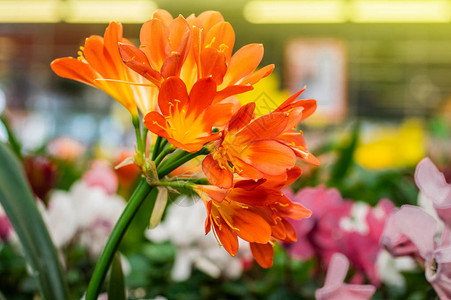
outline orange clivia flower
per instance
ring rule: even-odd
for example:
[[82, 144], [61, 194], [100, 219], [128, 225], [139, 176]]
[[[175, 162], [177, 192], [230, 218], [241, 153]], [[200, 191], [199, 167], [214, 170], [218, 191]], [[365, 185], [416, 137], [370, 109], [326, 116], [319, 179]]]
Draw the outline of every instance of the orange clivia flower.
[[140, 36], [141, 44], [140, 49], [130, 44], [119, 44], [120, 54], [125, 64], [132, 69], [153, 83], [158, 87], [160, 87], [164, 79], [173, 76], [180, 76], [181, 69], [189, 52], [191, 41], [191, 32], [190, 27], [186, 20], [181, 16], [174, 19], [167, 11], [161, 10], [157, 10], [153, 15], [152, 19], [144, 23], [141, 29]]
[[244, 46], [232, 56], [232, 52], [235, 41], [235, 34], [230, 23], [224, 21], [223, 17], [219, 12], [209, 11], [203, 13], [196, 17], [192, 15], [185, 20], [181, 15], [174, 19], [166, 10], [157, 10], [153, 15], [152, 19], [143, 24], [140, 34], [141, 45], [139, 49], [131, 45], [120, 45], [120, 52], [125, 63], [131, 68], [158, 86], [160, 86], [164, 79], [173, 76], [181, 77], [189, 92], [197, 80], [204, 78], [212, 77], [217, 85], [218, 92], [214, 100], [214, 104], [233, 95], [251, 90], [253, 85], [273, 71], [275, 65], [269, 65], [255, 72], [263, 56], [263, 46], [259, 44], [252, 44]]
[[[262, 267], [267, 268], [272, 266], [273, 248], [271, 243], [275, 239], [287, 242], [296, 241], [296, 233], [293, 227], [286, 219], [288, 218], [297, 220], [311, 216], [311, 211], [296, 203], [291, 202], [280, 190], [262, 179], [257, 181], [251, 180], [237, 180], [231, 189], [223, 189], [216, 186], [196, 186], [195, 189], [206, 205], [208, 215], [205, 224], [206, 234], [212, 229], [216, 238], [233, 257], [238, 252], [238, 237], [250, 243], [253, 256]], [[297, 178], [300, 172], [293, 172], [294, 176], [290, 181]]]
[[[122, 37], [122, 25], [112, 21], [107, 28], [104, 37], [93, 35], [86, 39], [85, 44], [78, 53], [80, 57], [76, 58], [68, 57], [56, 59], [51, 63], [51, 67], [56, 74], [62, 77], [79, 81], [103, 90], [125, 107], [133, 116], [137, 116], [137, 106], [143, 112], [155, 109], [156, 103], [156, 95], [159, 91], [156, 87], [145, 85], [150, 85], [149, 81], [131, 70], [124, 64], [119, 53], [118, 44], [119, 42], [130, 45], [131, 43]], [[128, 82], [132, 82], [138, 85], [125, 84]]]
[[293, 130], [296, 125], [315, 111], [316, 107], [316, 100], [296, 100], [302, 90], [288, 99], [274, 111], [257, 119], [253, 119], [255, 103], [250, 103], [242, 107], [230, 120], [224, 131], [224, 135], [210, 147], [210, 154], [203, 160], [203, 171], [211, 183], [223, 188], [230, 188], [233, 184], [233, 176], [235, 172], [244, 177], [254, 179], [259, 179], [284, 174], [289, 169], [293, 168], [296, 162], [296, 157], [318, 166], [318, 160], [308, 152], [301, 132], [297, 132]]
[[188, 95], [186, 86], [180, 78], [176, 77], [170, 77], [162, 83], [158, 98], [158, 102], [161, 113], [154, 111], [145, 115], [144, 120], [145, 126], [152, 132], [166, 139], [173, 145], [189, 152], [195, 152], [201, 149], [205, 143], [217, 139], [221, 136], [222, 132], [212, 133], [213, 127], [219, 124], [223, 125], [231, 118], [233, 105], [229, 103], [212, 104], [216, 93], [216, 85], [213, 79], [210, 77], [202, 79], [196, 82]]

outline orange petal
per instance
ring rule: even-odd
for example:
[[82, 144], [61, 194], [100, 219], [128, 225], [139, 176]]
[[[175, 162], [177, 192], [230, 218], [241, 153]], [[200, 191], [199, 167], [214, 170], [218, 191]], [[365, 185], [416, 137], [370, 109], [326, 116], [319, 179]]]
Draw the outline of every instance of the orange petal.
[[243, 138], [248, 139], [249, 142], [258, 139], [272, 139], [276, 137], [282, 133], [286, 128], [289, 117], [287, 113], [273, 112], [263, 116], [256, 119], [239, 131], [237, 135], [243, 136]]
[[297, 239], [297, 235], [295, 230], [293, 226], [287, 220], [283, 219], [282, 218], [282, 222], [284, 225], [286, 234], [286, 238], [282, 241], [287, 242], [295, 242]]
[[157, 9], [153, 14], [153, 18], [159, 19], [160, 20], [167, 26], [172, 22], [173, 18], [171, 14], [167, 11], [162, 9]]
[[304, 92], [306, 88], [304, 87], [303, 89], [297, 92], [291, 96], [280, 105], [276, 110], [277, 111], [287, 111], [291, 110], [296, 107], [301, 107], [303, 108], [302, 113], [302, 118], [298, 121], [301, 121], [307, 118], [314, 113], [317, 108], [317, 104], [316, 100], [313, 99], [301, 100], [296, 101], [300, 94]]
[[274, 69], [274, 64], [272, 64], [264, 67], [248, 75], [242, 79], [238, 81], [239, 86], [240, 85], [253, 85], [260, 81], [262, 79], [266, 77], [271, 74]]
[[221, 103], [219, 104], [214, 104], [209, 106], [205, 111], [204, 118], [207, 118], [206, 123], [208, 120], [208, 124], [212, 126], [210, 127], [215, 127], [224, 126], [229, 121], [231, 116], [232, 116], [234, 105], [233, 103]]
[[264, 243], [268, 242], [271, 236], [271, 227], [263, 217], [247, 208], [245, 208], [233, 202], [229, 204], [223, 201], [218, 210], [225, 222], [234, 229], [239, 237], [249, 242], [255, 242]]
[[222, 202], [225, 198], [229, 192], [227, 189], [223, 189], [216, 186], [210, 185], [198, 185], [194, 187], [194, 190], [198, 193], [200, 197], [206, 201], [210, 201], [213, 200], [218, 203]]
[[300, 90], [294, 94], [292, 95], [279, 106], [276, 110], [277, 111], [281, 111], [285, 109], [290, 105], [294, 103], [299, 96], [305, 91], [306, 87], [304, 87], [304, 88]]
[[245, 162], [253, 166], [260, 171], [269, 175], [278, 175], [284, 173], [295, 165], [296, 161], [296, 157], [290, 148], [276, 141], [270, 140], [263, 140], [254, 142], [247, 148], [240, 153], [240, 158]]
[[289, 145], [295, 145], [296, 147], [300, 147], [303, 150], [307, 150], [307, 146], [305, 141], [301, 133], [294, 130], [290, 130], [283, 133], [277, 137], [277, 139], [285, 142]]
[[288, 218], [296, 220], [300, 220], [301, 219], [310, 217], [312, 213], [310, 210], [297, 203], [292, 202], [285, 196], [277, 203], [275, 203], [275, 207], [277, 210], [279, 215], [284, 218]]
[[167, 28], [160, 19], [151, 19], [143, 24], [141, 28], [140, 35], [141, 48], [143, 52], [148, 56], [149, 62], [153, 69], [160, 70], [162, 66], [164, 61], [168, 55], [166, 51], [166, 47], [168, 46], [168, 41], [169, 33]]
[[224, 166], [221, 168], [216, 160], [215, 161], [210, 153], [204, 159], [202, 165], [202, 169], [210, 183], [217, 186], [221, 188], [230, 188], [233, 183], [233, 175], [231, 171], [228, 166]]
[[57, 75], [61, 77], [79, 81], [87, 84], [95, 86], [94, 80], [100, 76], [87, 64], [74, 58], [65, 57], [67, 58], [61, 58], [54, 60], [51, 64], [52, 69]]
[[195, 83], [190, 92], [189, 97], [190, 99], [188, 111], [190, 112], [196, 112], [196, 114], [200, 114], [203, 111], [209, 106], [210, 106], [216, 94], [216, 85], [212, 77], [201, 79]]
[[144, 124], [148, 130], [164, 138], [168, 138], [167, 127], [167, 123], [163, 116], [155, 111], [151, 111], [145, 115], [143, 120]]
[[119, 44], [119, 51], [124, 63], [130, 68], [144, 77], [159, 87], [163, 79], [160, 73], [155, 70], [151, 67], [147, 58], [145, 54], [139, 49], [132, 45], [124, 44]]
[[205, 11], [200, 14], [197, 18], [201, 23], [205, 32], [208, 32], [212, 27], [218, 23], [224, 22], [224, 19], [220, 12], [214, 11]]
[[272, 237], [279, 240], [285, 240], [287, 236], [287, 235], [284, 224], [282, 221], [284, 219], [280, 219], [275, 225], [271, 226], [272, 232]]
[[296, 102], [296, 104], [303, 107], [303, 112], [302, 116], [301, 121], [307, 118], [313, 114], [316, 111], [317, 107], [317, 101], [312, 99], [307, 99], [309, 100], [300, 100]]
[[176, 147], [191, 153], [199, 151], [205, 144], [211, 141], [216, 140], [220, 138], [220, 134], [214, 134], [207, 136], [203, 137], [191, 138], [189, 142], [176, 140], [169, 136], [167, 138], [169, 142], [170, 143]]
[[231, 118], [229, 123], [228, 126], [228, 130], [231, 131], [237, 131], [239, 130], [248, 124], [253, 119], [254, 115], [255, 106], [256, 106], [255, 102], [251, 102], [241, 107], [237, 113]]
[[274, 250], [272, 245], [269, 243], [264, 244], [254, 243], [250, 243], [250, 247], [252, 254], [254, 258], [260, 266], [264, 268], [268, 268], [272, 267], [273, 263]]
[[225, 88], [218, 92], [214, 100], [214, 103], [217, 103], [229, 97], [234, 95], [243, 93], [248, 91], [253, 90], [253, 87], [249, 85], [242, 85], [244, 86], [238, 85], [233, 85]]
[[[202, 38], [202, 33], [201, 29], [197, 26], [192, 26], [192, 30], [191, 37], [192, 35], [191, 46], [191, 52], [192, 58], [194, 61], [198, 69], [197, 72], [197, 78], [199, 79], [202, 72], [201, 67], [200, 58], [202, 47], [201, 48]], [[188, 56], [187, 60], [191, 59]]]
[[167, 58], [164, 62], [162, 66], [160, 71], [161, 75], [165, 78], [172, 76], [179, 76], [180, 74], [182, 63], [183, 65], [181, 54], [180, 54], [176, 52], [172, 52]]
[[234, 230], [233, 230], [226, 224], [220, 219], [217, 219], [221, 226], [219, 226], [214, 222], [212, 222], [214, 226], [216, 234], [220, 241], [222, 245], [225, 249], [231, 256], [235, 256], [237, 253], [239, 246], [237, 235]]
[[205, 230], [205, 234], [208, 234], [210, 232], [211, 228], [211, 211], [212, 201], [210, 200], [206, 200], [206, 203], [207, 217], [204, 224]]
[[108, 52], [104, 48], [104, 39], [99, 36], [92, 36], [87, 38], [84, 46], [84, 56], [87, 62], [104, 78], [109, 78], [120, 79], [120, 75], [119, 75], [115, 64], [119, 63], [123, 63], [119, 61], [113, 62], [112, 58]]
[[212, 76], [216, 83], [218, 85], [222, 83], [224, 75], [227, 71], [226, 58], [223, 52], [213, 48], [206, 48], [202, 50], [200, 58], [201, 68], [201, 78]]
[[233, 29], [229, 22], [222, 22], [214, 25], [207, 33], [205, 39], [204, 45], [207, 47], [212, 47], [218, 50], [224, 51], [227, 63], [230, 61], [231, 55], [235, 41], [235, 34]]
[[266, 182], [266, 179], [262, 179], [256, 180], [248, 179], [250, 180], [240, 180], [235, 182], [233, 186], [235, 190], [236, 189], [243, 189], [248, 191], [252, 191], [253, 190], [262, 184]]
[[250, 178], [256, 180], [258, 180], [264, 177], [264, 174], [253, 166], [249, 164], [246, 163], [242, 160], [237, 157], [233, 157], [233, 161], [232, 163], [236, 170], [239, 175], [245, 177]]
[[239, 49], [232, 57], [228, 66], [227, 72], [224, 78], [224, 86], [232, 85], [244, 77], [248, 75], [256, 69], [263, 57], [264, 50], [262, 44], [249, 44]]
[[[252, 190], [246, 189], [244, 188], [234, 187], [227, 197], [233, 201], [251, 206], [265, 206], [270, 205], [278, 201], [282, 196], [280, 191], [275, 189], [270, 189], [258, 187]], [[253, 179], [252, 182], [256, 183]]]
[[178, 105], [182, 106], [186, 105], [189, 101], [189, 97], [185, 85], [181, 79], [176, 77], [170, 77], [162, 83], [158, 97], [158, 101], [160, 109], [164, 116], [169, 116], [170, 114], [169, 109], [171, 105], [175, 105], [174, 100], [181, 101]]
[[111, 57], [112, 61], [116, 63], [116, 65], [119, 69], [117, 70], [122, 70], [125, 66], [121, 63], [122, 59], [119, 53], [118, 44], [119, 42], [123, 42], [123, 31], [122, 24], [114, 22], [110, 22], [110, 23], [105, 32], [104, 37], [104, 44], [105, 48], [108, 52]]
[[285, 185], [289, 185], [296, 181], [302, 174], [302, 169], [296, 166], [287, 171], [287, 178], [285, 184]]
[[[191, 36], [191, 30], [189, 25], [184, 18], [180, 14], [180, 16], [176, 18], [170, 23], [169, 28], [169, 38], [170, 44], [169, 42], [171, 52], [176, 52], [180, 54], [181, 60], [182, 65], [188, 53], [190, 44]], [[180, 67], [181, 69], [181, 64]]]
[[296, 155], [298, 157], [302, 160], [313, 165], [318, 166], [320, 165], [320, 162], [314, 155], [309, 152], [300, 150], [301, 149], [295, 148], [293, 147], [292, 149]]

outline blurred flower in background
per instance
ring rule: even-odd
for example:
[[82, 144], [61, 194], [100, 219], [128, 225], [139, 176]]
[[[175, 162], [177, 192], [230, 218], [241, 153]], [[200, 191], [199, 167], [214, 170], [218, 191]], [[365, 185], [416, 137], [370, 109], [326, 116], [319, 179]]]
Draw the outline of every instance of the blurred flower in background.
[[89, 253], [95, 257], [100, 254], [114, 225], [125, 207], [125, 201], [122, 197], [115, 195], [117, 187], [117, 178], [113, 170], [101, 162], [94, 162], [91, 169], [86, 172], [81, 181], [75, 182], [71, 187], [69, 191], [56, 190], [52, 191], [49, 200], [48, 207], [44, 212], [44, 216], [54, 243], [59, 248], [66, 246], [72, 242], [76, 242], [87, 248]]
[[49, 154], [57, 159], [69, 161], [74, 161], [80, 158], [84, 155], [86, 151], [86, 147], [80, 142], [72, 138], [68, 137], [60, 137], [52, 140], [47, 144], [46, 149]]
[[399, 126], [375, 125], [364, 128], [361, 137], [361, 143], [356, 150], [355, 157], [356, 162], [369, 169], [376, 169], [397, 168], [409, 166], [414, 166], [424, 157], [426, 148], [426, 140], [425, 133], [422, 122], [416, 119], [408, 119]]
[[13, 234], [14, 230], [8, 218], [1, 205], [0, 206], [0, 242], [8, 242], [9, 239], [12, 234]]
[[325, 280], [324, 286], [316, 291], [315, 294], [317, 300], [339, 300], [343, 299], [362, 300], [367, 300], [372, 297], [376, 290], [375, 286], [371, 285], [345, 284], [344, 281], [349, 268], [349, 261], [344, 255], [337, 253], [332, 256]]
[[25, 172], [32, 188], [32, 189], [36, 196], [46, 203], [47, 203], [47, 195], [52, 188], [56, 185], [57, 181], [57, 167], [55, 163], [50, 159], [44, 156], [30, 156], [25, 158], [23, 162], [24, 166]]
[[309, 187], [302, 189], [295, 194], [285, 190], [286, 196], [314, 212], [310, 218], [300, 221], [290, 221], [296, 229], [298, 239], [295, 243], [285, 245], [289, 253], [293, 257], [304, 261], [314, 258], [318, 260], [320, 266], [324, 268], [328, 266], [333, 255], [337, 252], [343, 253], [351, 262], [353, 274], [350, 282], [363, 283], [367, 278], [374, 286], [380, 286], [382, 278], [378, 272], [376, 263], [381, 252], [379, 241], [387, 218], [393, 211], [395, 207], [393, 203], [387, 199], [380, 200], [375, 208], [365, 203], [344, 199], [336, 189], [328, 189], [323, 186]]

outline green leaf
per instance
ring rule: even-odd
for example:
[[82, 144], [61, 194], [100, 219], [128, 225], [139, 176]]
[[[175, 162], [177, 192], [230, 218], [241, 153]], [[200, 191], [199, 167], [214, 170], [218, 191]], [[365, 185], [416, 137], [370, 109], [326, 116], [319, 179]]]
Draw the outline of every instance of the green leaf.
[[22, 158], [21, 153], [21, 146], [14, 134], [12, 130], [9, 125], [9, 123], [5, 116], [3, 114], [1, 117], [0, 115], [0, 120], [3, 124], [8, 136], [8, 141], [13, 151], [17, 156], [18, 158]]
[[108, 285], [108, 300], [126, 300], [125, 291], [124, 278], [121, 264], [120, 255], [117, 251], [112, 262], [109, 284]]
[[346, 176], [351, 169], [354, 163], [354, 153], [357, 147], [359, 139], [359, 135], [360, 127], [359, 123], [356, 123], [353, 128], [349, 142], [348, 142], [339, 150], [338, 154], [338, 158], [336, 162], [331, 171], [330, 185], [336, 186], [342, 182], [346, 177]]
[[9, 218], [21, 242], [26, 258], [32, 269], [32, 276], [36, 278], [39, 284], [42, 295], [44, 299], [68, 299], [68, 294], [66, 286], [59, 263], [57, 253], [54, 247], [46, 227], [36, 205], [34, 197], [26, 181], [22, 166], [16, 157], [12, 152], [4, 143], [0, 143], [0, 202]]

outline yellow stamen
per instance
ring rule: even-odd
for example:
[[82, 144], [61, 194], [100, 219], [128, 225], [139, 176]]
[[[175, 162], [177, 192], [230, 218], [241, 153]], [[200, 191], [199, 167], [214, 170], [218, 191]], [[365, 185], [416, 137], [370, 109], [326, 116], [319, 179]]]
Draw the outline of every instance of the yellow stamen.
[[211, 41], [208, 45], [205, 46], [205, 48], [209, 48], [213, 46], [211, 45], [215, 42], [216, 38], [217, 37], [213, 37]]

